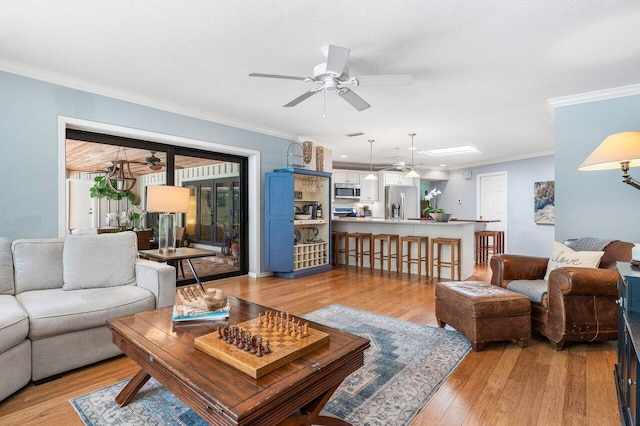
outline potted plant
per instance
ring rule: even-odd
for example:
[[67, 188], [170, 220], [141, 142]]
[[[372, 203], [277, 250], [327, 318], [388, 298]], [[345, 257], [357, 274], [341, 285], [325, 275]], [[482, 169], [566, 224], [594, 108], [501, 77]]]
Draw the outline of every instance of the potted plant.
[[108, 183], [107, 179], [107, 175], [99, 175], [94, 178], [94, 185], [90, 189], [90, 198], [106, 198], [109, 200], [116, 200], [127, 199], [132, 205], [137, 205], [137, 199], [134, 193], [130, 191], [122, 192], [118, 192], [113, 189]]
[[442, 192], [436, 188], [434, 188], [425, 196], [425, 200], [428, 201], [434, 200], [434, 206], [429, 205], [422, 210], [422, 214], [426, 214], [432, 218], [437, 222], [448, 222], [451, 217], [451, 214], [445, 213], [444, 209], [437, 207], [437, 196], [441, 194]]

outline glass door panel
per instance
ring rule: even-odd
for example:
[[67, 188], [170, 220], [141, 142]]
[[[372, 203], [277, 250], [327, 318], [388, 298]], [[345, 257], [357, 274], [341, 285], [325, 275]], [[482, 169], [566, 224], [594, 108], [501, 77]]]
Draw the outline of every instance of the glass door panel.
[[229, 199], [231, 195], [231, 193], [228, 182], [215, 182], [216, 194], [216, 237], [215, 241], [223, 247], [230, 247], [231, 242], [230, 240], [233, 227], [232, 214], [230, 207], [232, 204]]
[[213, 198], [212, 187], [210, 184], [203, 184], [200, 185], [200, 210], [198, 228], [199, 226], [199, 235], [198, 240], [204, 243], [212, 241], [213, 234], [212, 233], [213, 216], [212, 203]]
[[198, 239], [197, 208], [198, 201], [197, 196], [197, 185], [185, 185], [185, 187], [189, 188], [189, 210], [186, 216], [185, 224], [186, 230], [187, 235], [194, 239]]

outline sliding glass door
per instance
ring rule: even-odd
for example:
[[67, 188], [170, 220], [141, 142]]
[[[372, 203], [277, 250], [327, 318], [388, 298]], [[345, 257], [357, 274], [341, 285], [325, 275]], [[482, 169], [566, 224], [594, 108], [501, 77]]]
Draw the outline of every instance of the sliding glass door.
[[[88, 182], [86, 186], [95, 186], [94, 179], [107, 177], [116, 160], [124, 159], [134, 175], [135, 186], [130, 192], [142, 209], [145, 205], [147, 187], [154, 185], [186, 186], [190, 189], [190, 213], [178, 217], [177, 226], [184, 227], [187, 235], [182, 243], [214, 251], [216, 255], [203, 259], [193, 259], [198, 275], [205, 281], [229, 276], [246, 274], [248, 270], [248, 224], [247, 220], [248, 202], [248, 159], [244, 157], [121, 137], [67, 129], [66, 165], [69, 178]], [[105, 213], [97, 209], [90, 209], [94, 227], [103, 227]], [[157, 214], [148, 212], [143, 228], [157, 229]], [[192, 282], [187, 272], [185, 277], [179, 274], [180, 285]], [[70, 229], [83, 227], [67, 217]], [[116, 204], [109, 198], [103, 196], [105, 204]], [[152, 238], [150, 243], [152, 247], [156, 239]], [[86, 199], [90, 194], [82, 194]], [[120, 209], [128, 209], [128, 204]]]
[[184, 182], [182, 185], [190, 189], [191, 202], [196, 206], [186, 216], [187, 231], [193, 242], [220, 247], [223, 254], [230, 254], [232, 245], [239, 243], [241, 229], [240, 216], [240, 179], [236, 178], [223, 178], [204, 181]]

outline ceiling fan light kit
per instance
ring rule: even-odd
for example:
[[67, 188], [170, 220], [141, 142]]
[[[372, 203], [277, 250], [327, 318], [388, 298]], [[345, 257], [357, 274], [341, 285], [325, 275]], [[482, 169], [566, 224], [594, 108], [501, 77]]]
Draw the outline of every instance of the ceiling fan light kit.
[[350, 53], [350, 49], [334, 45], [330, 45], [322, 48], [321, 50], [327, 59], [325, 63], [316, 65], [313, 70], [314, 77], [305, 77], [281, 75], [258, 73], [252, 73], [248, 76], [256, 77], [297, 80], [316, 83], [320, 86], [306, 92], [284, 105], [284, 107], [292, 107], [297, 105], [320, 91], [327, 92], [334, 92], [358, 111], [362, 111], [371, 108], [369, 104], [352, 90], [342, 85], [350, 84], [356, 87], [366, 85], [374, 86], [399, 85], [410, 85], [414, 83], [415, 79], [413, 74], [391, 75], [349, 76], [349, 69], [346, 64]]

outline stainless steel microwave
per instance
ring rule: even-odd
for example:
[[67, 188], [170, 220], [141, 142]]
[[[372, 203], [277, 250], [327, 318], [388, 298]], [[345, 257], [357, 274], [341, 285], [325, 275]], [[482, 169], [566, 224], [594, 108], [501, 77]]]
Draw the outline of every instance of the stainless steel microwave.
[[354, 184], [336, 183], [334, 188], [334, 199], [360, 199], [360, 185]]

